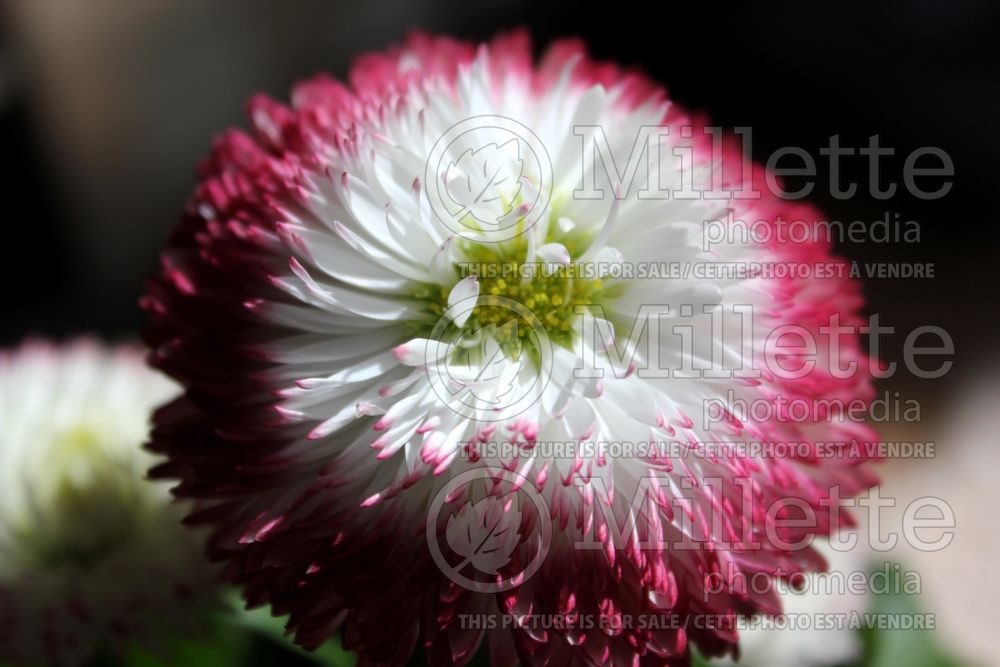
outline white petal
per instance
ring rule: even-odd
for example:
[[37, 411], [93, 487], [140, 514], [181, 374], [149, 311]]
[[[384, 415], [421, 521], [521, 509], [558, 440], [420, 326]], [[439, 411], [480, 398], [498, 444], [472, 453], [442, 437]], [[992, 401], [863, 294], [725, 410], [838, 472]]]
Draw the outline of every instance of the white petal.
[[462, 328], [474, 310], [480, 291], [480, 286], [476, 276], [472, 275], [460, 280], [451, 291], [448, 297], [448, 311], [457, 327]]
[[571, 257], [567, 248], [562, 243], [547, 243], [538, 248], [537, 255], [542, 261], [555, 264], [566, 265], [570, 263]]

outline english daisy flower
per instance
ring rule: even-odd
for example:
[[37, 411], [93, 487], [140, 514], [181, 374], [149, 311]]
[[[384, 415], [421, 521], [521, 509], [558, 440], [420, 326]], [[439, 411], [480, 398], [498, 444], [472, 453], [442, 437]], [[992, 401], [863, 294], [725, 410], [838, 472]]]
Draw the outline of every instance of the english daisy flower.
[[[701, 126], [669, 104], [664, 91], [641, 75], [589, 59], [576, 41], [556, 42], [536, 64], [526, 36], [517, 32], [480, 46], [416, 34], [403, 47], [359, 58], [345, 84], [322, 76], [295, 87], [290, 106], [259, 95], [248, 104], [252, 131], [224, 133], [200, 169], [200, 182], [145, 297], [152, 362], [183, 384], [186, 394], [158, 414], [153, 446], [171, 459], [156, 474], [181, 480], [175, 492], [198, 503], [190, 522], [211, 525], [210, 550], [253, 606], [270, 603], [305, 647], [315, 647], [335, 632], [369, 664], [402, 665], [419, 646], [432, 664], [464, 664], [487, 638], [493, 664], [686, 664], [692, 640], [707, 654], [735, 652], [738, 638], [731, 621], [738, 614], [779, 611], [779, 597], [731, 588], [708, 595], [704, 578], [715, 572], [787, 576], [823, 566], [815, 550], [784, 545], [808, 532], [767, 509], [785, 498], [816, 511], [832, 486], [845, 498], [874, 483], [855, 457], [820, 457], [815, 442], [866, 437], [865, 429], [819, 407], [790, 420], [780, 406], [790, 398], [867, 401], [872, 392], [856, 336], [840, 337], [837, 355], [863, 369], [846, 378], [823, 367], [833, 355], [824, 337], [810, 373], [707, 373], [703, 368], [749, 369], [780, 355], [766, 335], [786, 324], [813, 335], [835, 315], [843, 326], [858, 324], [859, 290], [847, 278], [732, 276], [706, 269], [741, 263], [841, 264], [812, 236], [793, 244], [729, 239], [704, 248], [703, 223], [735, 216], [769, 226], [779, 218], [815, 215], [773, 197], [663, 197], [649, 191], [720, 185], [735, 190], [759, 172], [731, 158], [724, 169]], [[663, 129], [659, 153], [645, 152], [646, 176], [627, 182], [630, 149], [650, 126]], [[804, 445], [785, 457], [719, 451], [730, 440], [793, 441]], [[818, 511], [815, 533], [835, 531], [837, 522]], [[770, 413], [739, 414], [749, 404], [762, 404]]]
[[177, 386], [146, 366], [139, 348], [106, 349], [94, 341], [79, 341], [61, 346], [34, 341], [0, 355], [0, 573], [0, 660], [18, 664], [82, 664], [99, 649], [112, 651], [130, 641], [154, 641], [166, 632], [186, 626], [212, 590], [213, 571], [204, 561], [198, 536], [179, 524], [184, 512], [173, 503], [165, 484], [144, 479], [155, 457], [142, 450], [153, 408], [178, 395]]

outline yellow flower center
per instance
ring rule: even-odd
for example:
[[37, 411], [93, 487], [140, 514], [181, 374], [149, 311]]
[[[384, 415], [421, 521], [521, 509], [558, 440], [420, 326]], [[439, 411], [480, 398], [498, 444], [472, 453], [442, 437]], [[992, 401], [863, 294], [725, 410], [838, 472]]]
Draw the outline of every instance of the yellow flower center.
[[[600, 278], [593, 275], [592, 268], [573, 261], [567, 265], [557, 265], [540, 261], [526, 262], [527, 244], [522, 236], [506, 243], [480, 244], [462, 241], [461, 254], [465, 259], [456, 269], [460, 277], [475, 275], [479, 284], [479, 297], [473, 310], [461, 330], [450, 326], [449, 339], [474, 339], [479, 331], [489, 331], [506, 355], [516, 359], [524, 352], [536, 363], [539, 358], [539, 336], [544, 335], [551, 344], [573, 349], [576, 342], [581, 308], [604, 303], [620, 293], [620, 286], [609, 286]], [[439, 318], [446, 310], [451, 287], [427, 287], [416, 295], [427, 301], [430, 314]], [[561, 240], [570, 250], [587, 246], [576, 239], [572, 243]]]

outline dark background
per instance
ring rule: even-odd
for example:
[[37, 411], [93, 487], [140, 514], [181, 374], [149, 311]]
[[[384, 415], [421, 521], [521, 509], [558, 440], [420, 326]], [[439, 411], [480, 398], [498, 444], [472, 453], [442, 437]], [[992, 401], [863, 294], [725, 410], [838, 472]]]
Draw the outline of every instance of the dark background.
[[[0, 236], [0, 343], [11, 344], [32, 333], [58, 337], [91, 331], [114, 339], [134, 337], [145, 321], [136, 304], [144, 277], [155, 268], [158, 251], [192, 187], [194, 166], [217, 131], [243, 123], [243, 103], [258, 89], [285, 100], [293, 82], [323, 69], [343, 77], [354, 54], [399, 42], [413, 26], [479, 40], [516, 25], [529, 27], [540, 47], [557, 36], [583, 35], [596, 56], [639, 67], [666, 85], [674, 99], [690, 109], [706, 111], [716, 125], [753, 127], [755, 156], [762, 160], [778, 147], [797, 144], [816, 156], [821, 170], [812, 199], [833, 219], [872, 221], [888, 211], [921, 223], [921, 244], [845, 244], [839, 251], [852, 259], [935, 262], [936, 279], [866, 281], [870, 310], [904, 334], [920, 324], [943, 324], [954, 336], [959, 353], [956, 368], [934, 391], [944, 391], [985, 354], [993, 358], [991, 327], [997, 316], [994, 276], [997, 164], [1000, 147], [997, 40], [1000, 36], [1000, 5], [987, 0], [901, 1], [850, 4], [801, 2], [739, 9], [712, 3], [603, 3], [599, 6], [517, 0], [344, 2], [326, 0], [197, 2], [190, 0], [30, 0], [6, 2], [0, 15], [0, 134], [3, 144], [3, 232]], [[844, 146], [863, 146], [874, 133], [898, 155], [885, 161], [887, 178], [901, 181], [903, 155], [921, 146], [939, 146], [951, 155], [957, 173], [947, 197], [928, 203], [900, 194], [886, 202], [867, 197], [865, 158], [844, 159], [844, 181], [859, 181], [861, 195], [842, 202], [829, 196], [819, 150], [836, 133]], [[883, 354], [896, 359], [903, 342], [899, 334]]]

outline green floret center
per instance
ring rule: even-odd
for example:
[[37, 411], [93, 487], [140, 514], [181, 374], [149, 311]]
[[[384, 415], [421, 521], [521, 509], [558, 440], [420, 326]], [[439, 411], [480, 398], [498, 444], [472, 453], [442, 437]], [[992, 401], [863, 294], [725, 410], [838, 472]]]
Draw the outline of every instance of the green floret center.
[[[622, 291], [620, 285], [608, 285], [601, 278], [590, 275], [575, 260], [560, 269], [549, 263], [544, 269], [539, 260], [527, 264], [527, 244], [522, 236], [504, 243], [484, 244], [461, 241], [460, 254], [466, 259], [454, 268], [460, 277], [475, 275], [479, 283], [479, 297], [471, 314], [461, 329], [451, 325], [442, 337], [451, 340], [474, 340], [484, 332], [489, 332], [504, 354], [515, 359], [526, 353], [531, 360], [538, 362], [540, 353], [538, 337], [541, 331], [552, 345], [572, 349], [578, 344], [578, 325], [581, 307], [603, 306]], [[429, 313], [437, 320], [446, 310], [451, 287], [426, 286], [415, 295], [426, 302]], [[586, 248], [587, 243], [581, 239], [565, 238], [560, 240], [570, 251], [571, 257]], [[471, 345], [467, 354], [470, 362], [478, 361], [476, 348]], [[511, 301], [524, 307], [511, 310]]]

